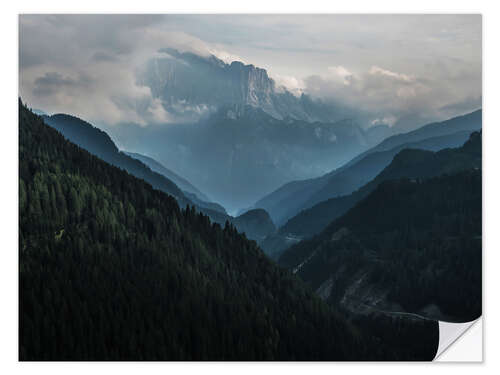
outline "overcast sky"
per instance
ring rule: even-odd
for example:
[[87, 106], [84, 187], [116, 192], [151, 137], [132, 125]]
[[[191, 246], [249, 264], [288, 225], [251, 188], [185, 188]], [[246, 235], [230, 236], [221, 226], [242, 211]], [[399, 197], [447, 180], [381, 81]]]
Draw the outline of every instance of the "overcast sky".
[[305, 92], [315, 96], [334, 100], [373, 113], [372, 123], [409, 126], [422, 119], [441, 119], [468, 112], [481, 107], [482, 48], [481, 19], [480, 15], [274, 15], [270, 16], [258, 15], [100, 15], [21, 15], [19, 21], [20, 95], [30, 106], [48, 111], [71, 113], [98, 124], [116, 125], [122, 122], [133, 122], [142, 126], [173, 120], [147, 88], [136, 84], [136, 71], [161, 48], [171, 47], [204, 55], [213, 54], [226, 61], [239, 60], [267, 69], [272, 78], [295, 93]]

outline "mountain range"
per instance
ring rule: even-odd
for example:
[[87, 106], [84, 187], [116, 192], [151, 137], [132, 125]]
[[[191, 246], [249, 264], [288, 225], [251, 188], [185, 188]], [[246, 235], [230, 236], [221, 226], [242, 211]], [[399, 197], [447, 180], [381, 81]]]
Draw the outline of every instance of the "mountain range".
[[[183, 177], [222, 205], [230, 212], [252, 205], [258, 198], [294, 179], [315, 177], [342, 165], [380, 140], [380, 134], [366, 131], [350, 119], [327, 122], [311, 122], [289, 118], [282, 120], [276, 119], [260, 108], [248, 105], [230, 104], [220, 107], [206, 118], [194, 123], [172, 124], [163, 126], [155, 125], [141, 129], [140, 135], [134, 136], [125, 130], [116, 136], [127, 149], [137, 153], [150, 155], [170, 170], [182, 171]], [[136, 126], [123, 127], [136, 132]], [[117, 130], [109, 129], [111, 134]]]
[[173, 197], [119, 168], [104, 161], [68, 140], [19, 102], [19, 360], [431, 360], [437, 352], [438, 327], [436, 322], [405, 317], [389, 320], [379, 316], [352, 322], [338, 310], [322, 301], [292, 273], [277, 266], [263, 254], [256, 244], [237, 232], [231, 223], [220, 226], [192, 206], [182, 209]]
[[106, 129], [127, 150], [152, 157], [170, 170], [181, 171], [185, 178], [232, 213], [249, 206], [267, 193], [292, 180], [316, 177], [341, 166], [395, 132], [387, 125], [368, 126], [358, 110], [353, 110], [303, 94], [297, 96], [275, 82], [264, 69], [237, 61], [227, 64], [213, 55], [205, 56], [169, 49], [161, 50], [161, 56], [150, 60], [138, 74], [138, 84], [149, 88], [154, 98], [160, 101], [172, 118], [168, 124], [149, 124], [145, 127], [126, 125]]
[[161, 99], [166, 110], [182, 118], [196, 118], [227, 105], [250, 106], [261, 109], [268, 114], [277, 119], [282, 120], [288, 118], [313, 122], [318, 121], [327, 122], [336, 121], [351, 117], [353, 112], [343, 107], [312, 98], [305, 94], [296, 96], [285, 87], [277, 85], [275, 81], [270, 77], [265, 69], [237, 61], [227, 63], [213, 55], [203, 56], [189, 52], [183, 52], [170, 48], [159, 50], [164, 55], [150, 60], [139, 74], [139, 83], [150, 88], [154, 97]]
[[[281, 255], [278, 263], [291, 269], [314, 288], [318, 294], [331, 303], [357, 314], [368, 314], [381, 311], [393, 316], [404, 314], [415, 314], [431, 319], [455, 322], [475, 321], [481, 314], [481, 218], [482, 186], [481, 182], [480, 157], [477, 153], [480, 137], [477, 133], [459, 152], [447, 156], [458, 157], [453, 164], [448, 158], [447, 166], [438, 177], [388, 180], [381, 183], [362, 200], [340, 217], [332, 222], [321, 233], [290, 248]], [[426, 154], [417, 155], [411, 150], [404, 157], [427, 159], [427, 163], [437, 162], [436, 157], [429, 159]], [[469, 162], [468, 157], [479, 159], [474, 168]]]
[[[56, 114], [51, 116], [44, 115], [43, 118], [46, 123], [54, 128], [67, 138], [79, 146], [109, 163], [125, 170], [136, 177], [143, 179], [149, 183], [155, 188], [165, 192], [176, 198], [180, 206], [184, 208], [188, 205], [194, 206], [201, 212], [207, 215], [215, 222], [223, 224], [227, 221], [232, 222], [241, 227], [248, 237], [255, 240], [259, 240], [275, 231], [274, 225], [269, 224], [270, 219], [264, 222], [260, 228], [255, 221], [254, 216], [263, 217], [262, 210], [253, 210], [242, 218], [235, 218], [229, 215], [222, 206], [216, 203], [203, 201], [197, 196], [206, 197], [202, 193], [186, 180], [169, 170], [153, 159], [137, 154], [129, 154], [119, 150], [107, 133], [76, 117], [64, 114]], [[180, 184], [186, 191], [181, 190], [176, 183]], [[248, 219], [249, 223], [244, 222]]]
[[[188, 181], [174, 172], [170, 170], [165, 167], [160, 163], [152, 158], [141, 154], [130, 152], [124, 151], [124, 153], [135, 159], [139, 160], [149, 167], [153, 171], [161, 174], [173, 181], [177, 186], [183, 190], [184, 194], [193, 199], [200, 199], [207, 203], [212, 201], [208, 197]], [[225, 209], [220, 205], [217, 209], [225, 213]]]
[[442, 174], [456, 172], [466, 169], [481, 168], [481, 137], [470, 136], [468, 141], [461, 147], [444, 149], [436, 152], [418, 149], [403, 149], [395, 156], [389, 165], [382, 170], [375, 178], [352, 193], [323, 201], [308, 209], [302, 211], [279, 228], [278, 232], [269, 236], [261, 244], [264, 250], [273, 257], [277, 257], [288, 247], [301, 240], [312, 236], [321, 232], [328, 224], [342, 215], [373, 191], [381, 182], [401, 178], [420, 178], [438, 176]]
[[388, 165], [399, 151], [406, 148], [416, 148], [425, 150], [436, 151], [446, 148], [460, 146], [467, 140], [471, 132], [481, 129], [482, 119], [482, 112], [479, 110], [472, 113], [447, 120], [442, 122], [429, 124], [410, 132], [391, 136], [375, 146], [357, 156], [342, 166], [318, 178], [290, 182], [257, 201], [251, 208], [263, 208], [270, 214], [274, 222], [280, 226], [300, 212], [328, 199], [348, 194], [370, 181]]

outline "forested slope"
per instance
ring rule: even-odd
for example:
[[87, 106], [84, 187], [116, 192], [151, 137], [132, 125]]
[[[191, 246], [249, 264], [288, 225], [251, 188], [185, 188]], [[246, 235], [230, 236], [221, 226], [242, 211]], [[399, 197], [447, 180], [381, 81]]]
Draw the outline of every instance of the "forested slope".
[[[107, 133], [95, 127], [89, 123], [77, 117], [65, 114], [58, 114], [50, 116], [42, 116], [45, 123], [56, 129], [67, 139], [100, 158], [108, 163], [123, 169], [135, 177], [145, 180], [155, 188], [175, 197], [182, 209], [188, 205], [195, 206], [197, 210], [209, 216], [211, 220], [223, 225], [227, 220], [236, 225], [240, 232], [245, 232], [247, 237], [256, 240], [261, 240], [263, 229], [246, 222], [244, 218], [234, 218], [228, 214], [223, 207], [216, 203], [203, 201], [195, 194], [183, 190], [177, 185], [178, 181], [185, 187], [191, 190], [195, 189], [187, 181], [167, 170], [152, 159], [119, 151], [114, 143]], [[273, 232], [265, 232], [264, 236], [268, 234]], [[257, 230], [247, 230], [251, 228]]]
[[482, 125], [482, 111], [479, 110], [466, 115], [452, 118], [446, 121], [425, 125], [413, 131], [392, 136], [354, 158], [342, 166], [320, 177], [288, 183], [257, 201], [253, 206], [265, 209], [270, 215], [278, 226], [284, 225], [287, 221], [301, 212], [319, 203], [336, 197], [350, 194], [371, 180], [387, 166], [395, 155], [402, 150], [410, 148], [432, 151], [437, 151], [447, 148], [455, 148], [463, 145], [473, 131], [480, 130]]
[[481, 168], [482, 158], [481, 159], [482, 141], [481, 132], [473, 132], [467, 141], [461, 147], [446, 149], [436, 152], [417, 149], [405, 149], [399, 152], [388, 166], [371, 181], [356, 191], [349, 195], [333, 198], [320, 203], [307, 210], [303, 211], [289, 221], [280, 229], [280, 233], [293, 233], [297, 235], [306, 237], [318, 233], [326, 227], [330, 222], [343, 214], [356, 203], [365, 197], [381, 183], [388, 180], [406, 177], [411, 178], [422, 178], [436, 176], [447, 173], [452, 173], [463, 170], [475, 168]]
[[334, 221], [320, 234], [291, 247], [280, 257], [280, 263], [292, 269], [321, 295], [335, 305], [342, 305], [352, 311], [381, 311], [415, 313], [435, 319], [461, 322], [474, 320], [481, 315], [482, 205], [481, 169], [471, 169], [454, 174], [424, 179], [403, 179], [383, 182], [371, 193], [341, 217]]
[[235, 360], [270, 359], [292, 360], [403, 359], [432, 359], [437, 347], [437, 324], [422, 322], [394, 330], [393, 341], [386, 343], [368, 329], [361, 331], [323, 302], [289, 272], [274, 265], [253, 242], [240, 235], [230, 223], [223, 228], [191, 208], [181, 211], [175, 199], [123, 171], [104, 162], [68, 141], [19, 103], [19, 226], [19, 354], [21, 360], [143, 360], [231, 359]]

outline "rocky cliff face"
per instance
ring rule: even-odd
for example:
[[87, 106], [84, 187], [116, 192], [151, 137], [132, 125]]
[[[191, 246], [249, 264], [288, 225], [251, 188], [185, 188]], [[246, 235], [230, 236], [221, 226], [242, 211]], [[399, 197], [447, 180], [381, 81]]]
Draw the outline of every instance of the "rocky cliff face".
[[274, 80], [269, 77], [266, 70], [237, 61], [228, 64], [214, 56], [205, 57], [190, 53], [181, 53], [173, 49], [164, 49], [165, 57], [151, 59], [139, 76], [139, 83], [149, 87], [155, 97], [160, 98], [168, 111], [184, 118], [194, 117], [195, 118], [214, 111], [225, 105], [249, 105], [262, 110], [277, 119], [289, 118], [310, 121], [330, 121], [339, 120], [344, 117], [337, 109], [318, 101], [312, 100], [306, 95], [298, 97], [282, 87], [277, 88]]
[[259, 198], [287, 182], [320, 176], [341, 165], [373, 145], [372, 140], [360, 126], [358, 120], [346, 109], [332, 103], [327, 104], [307, 95], [296, 96], [284, 88], [277, 85], [264, 69], [234, 61], [228, 64], [214, 56], [205, 57], [190, 53], [183, 53], [167, 48], [163, 56], [151, 60], [139, 76], [142, 84], [150, 87], [153, 95], [161, 100], [166, 110], [184, 122], [178, 126], [157, 127], [143, 131], [142, 145], [133, 147], [138, 151], [146, 150], [172, 170], [180, 170], [187, 179], [223, 205], [230, 211], [253, 205]]
[[223, 69], [227, 71], [234, 89], [234, 99], [242, 104], [246, 104], [262, 108], [272, 106], [272, 96], [274, 95], [275, 87], [274, 81], [269, 77], [265, 69], [258, 68], [252, 65], [244, 65], [243, 63], [234, 61], [230, 65], [226, 65]]

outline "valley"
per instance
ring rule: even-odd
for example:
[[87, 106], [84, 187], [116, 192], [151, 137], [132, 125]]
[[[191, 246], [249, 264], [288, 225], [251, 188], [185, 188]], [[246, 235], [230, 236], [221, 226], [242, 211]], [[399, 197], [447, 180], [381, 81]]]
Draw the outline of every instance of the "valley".
[[437, 350], [438, 338], [437, 322], [400, 319], [388, 322], [383, 316], [351, 320], [341, 311], [325, 303], [294, 275], [268, 259], [253, 241], [249, 241], [228, 222], [223, 227], [190, 206], [180, 208], [176, 199], [121, 169], [107, 163], [67, 140], [30, 111], [20, 102], [20, 259], [20, 340], [19, 355], [21, 360], [355, 360], [431, 360]]
[[17, 192], [5, 196], [17, 201], [16, 281], [8, 284], [15, 289], [17, 324], [17, 356], [13, 361], [111, 361], [234, 362], [433, 361], [451, 341], [449, 326], [475, 321], [483, 316], [483, 206], [483, 174], [483, 115], [482, 14], [319, 14], [170, 13], [56, 14], [17, 14], [18, 75], [17, 116], [6, 125], [17, 128], [14, 163]]

